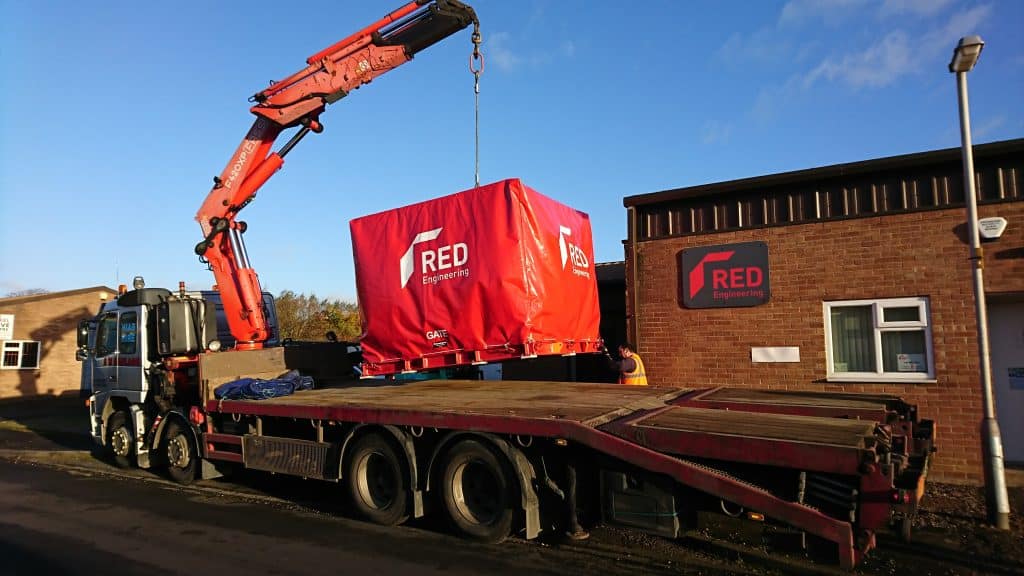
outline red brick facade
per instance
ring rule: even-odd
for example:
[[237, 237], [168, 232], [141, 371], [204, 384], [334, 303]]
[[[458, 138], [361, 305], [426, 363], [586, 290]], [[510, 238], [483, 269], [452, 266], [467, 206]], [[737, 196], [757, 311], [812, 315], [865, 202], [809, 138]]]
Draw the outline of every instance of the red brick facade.
[[[636, 316], [638, 346], [653, 385], [700, 387], [721, 385], [779, 389], [892, 393], [918, 404], [923, 417], [936, 419], [940, 450], [933, 470], [934, 476], [949, 481], [975, 482], [981, 479], [979, 426], [982, 414], [974, 306], [968, 250], [963, 237], [964, 209], [959, 208], [681, 237], [642, 242], [637, 245], [638, 310]], [[930, 300], [936, 383], [826, 383], [826, 348], [823, 301], [905, 297], [926, 295]], [[680, 253], [685, 248], [756, 240], [768, 243], [771, 281], [771, 301], [764, 305], [750, 308], [688, 309], [680, 305]], [[988, 295], [1024, 292], [1024, 202], [980, 207], [980, 217], [999, 215], [1013, 223], [1000, 240], [986, 245], [985, 278]], [[751, 346], [799, 346], [799, 363], [751, 363]], [[632, 277], [631, 245], [627, 244], [627, 277]]]
[[98, 310], [103, 298], [112, 298], [117, 292], [104, 286], [71, 291], [20, 297], [0, 299], [0, 314], [14, 315], [14, 340], [39, 342], [39, 367], [31, 369], [0, 369], [0, 399], [23, 396], [76, 394], [80, 392], [81, 363], [75, 360], [77, 325], [79, 321], [94, 316]]

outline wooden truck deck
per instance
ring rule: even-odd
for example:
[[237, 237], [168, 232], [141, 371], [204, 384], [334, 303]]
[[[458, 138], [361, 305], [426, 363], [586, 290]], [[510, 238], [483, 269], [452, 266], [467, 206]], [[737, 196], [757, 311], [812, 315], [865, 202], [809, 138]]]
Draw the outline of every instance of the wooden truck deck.
[[[724, 388], [700, 389], [552, 382], [441, 380], [403, 382], [371, 380], [315, 389], [266, 400], [216, 400], [212, 391], [220, 384], [242, 376], [274, 378], [288, 365], [287, 351], [267, 350], [236, 357], [229, 351], [200, 360], [201, 392], [206, 401], [202, 456], [207, 459], [242, 463], [262, 470], [288, 470], [292, 461], [318, 464], [305, 476], [339, 479], [338, 464], [322, 465], [345, 446], [327, 438], [328, 429], [367, 426], [385, 427], [416, 438], [428, 431], [495, 436], [529, 446], [533, 438], [555, 439], [595, 451], [626, 466], [673, 479], [678, 484], [762, 514], [837, 544], [841, 565], [851, 567], [873, 544], [873, 530], [888, 521], [893, 490], [892, 470], [881, 454], [890, 455], [897, 430], [905, 440], [916, 422], [907, 421], [906, 405], [894, 397], [862, 395], [820, 396], [813, 393], [756, 391]], [[855, 521], [846, 512], [826, 511], [793, 496], [771, 492], [753, 479], [732, 475], [742, 467], [791, 472], [794, 486], [806, 476], [808, 499], [817, 491], [829, 501], [852, 506], [858, 515]], [[273, 430], [307, 429], [308, 438], [274, 437]]]
[[[731, 410], [686, 404], [687, 398], [707, 392], [693, 389], [554, 382], [461, 380], [435, 380], [412, 382], [365, 381], [348, 386], [302, 391], [289, 396], [263, 400], [209, 401], [209, 411], [259, 416], [300, 418], [323, 421], [376, 422], [398, 425], [452, 428], [500, 433], [548, 436], [571, 435], [571, 429], [582, 427], [608, 433], [645, 447], [679, 456], [798, 467], [822, 472], [853, 473], [862, 462], [873, 459], [877, 421]], [[729, 394], [729, 389], [716, 389], [717, 393]]]

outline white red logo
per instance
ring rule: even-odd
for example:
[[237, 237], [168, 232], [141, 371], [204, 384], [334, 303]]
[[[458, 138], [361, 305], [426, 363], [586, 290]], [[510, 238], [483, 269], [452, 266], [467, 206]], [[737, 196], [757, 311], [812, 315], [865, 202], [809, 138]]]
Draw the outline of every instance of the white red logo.
[[[435, 284], [452, 279], [469, 277], [470, 271], [467, 266], [468, 260], [468, 248], [467, 244], [460, 242], [439, 247], [435, 249], [424, 249], [420, 254], [422, 285]], [[419, 233], [414, 238], [400, 260], [401, 287], [405, 288], [415, 270], [415, 248], [417, 244], [432, 241], [438, 238], [444, 227], [439, 227], [434, 229]]]
[[570, 241], [572, 231], [569, 227], [563, 226], [559, 226], [559, 245], [562, 269], [566, 270], [567, 264], [571, 264], [572, 273], [579, 276], [590, 278], [590, 263], [585, 251]]

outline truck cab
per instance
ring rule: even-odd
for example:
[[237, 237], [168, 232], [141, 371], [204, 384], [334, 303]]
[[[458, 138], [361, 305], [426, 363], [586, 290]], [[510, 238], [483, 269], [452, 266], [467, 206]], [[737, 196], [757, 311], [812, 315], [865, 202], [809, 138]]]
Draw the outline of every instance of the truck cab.
[[[168, 416], [179, 418], [182, 427], [191, 427], [186, 414], [198, 401], [197, 355], [209, 350], [229, 349], [237, 345], [228, 327], [219, 293], [215, 291], [186, 291], [182, 288], [175, 292], [161, 288], [147, 288], [138, 277], [134, 289], [122, 291], [117, 298], [102, 305], [95, 317], [84, 320], [79, 324], [77, 359], [82, 362], [81, 389], [90, 390], [90, 427], [94, 442], [109, 449], [117, 465], [150, 467], [149, 451], [158, 446]], [[273, 296], [263, 291], [264, 312], [271, 330], [266, 346], [279, 346], [276, 308]]]

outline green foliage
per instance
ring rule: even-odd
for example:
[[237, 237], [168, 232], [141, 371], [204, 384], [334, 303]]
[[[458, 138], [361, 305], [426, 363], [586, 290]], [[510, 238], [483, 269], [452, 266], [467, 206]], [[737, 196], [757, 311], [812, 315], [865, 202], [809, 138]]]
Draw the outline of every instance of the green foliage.
[[45, 289], [39, 288], [30, 288], [32, 289], [27, 289], [12, 291], [7, 293], [3, 298], [8, 298], [28, 296], [46, 294], [50, 291]]
[[281, 337], [297, 340], [325, 340], [327, 331], [333, 331], [340, 341], [356, 341], [362, 332], [357, 304], [340, 300], [319, 299], [313, 294], [308, 296], [285, 290], [277, 296], [276, 301]]

